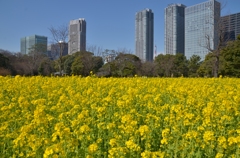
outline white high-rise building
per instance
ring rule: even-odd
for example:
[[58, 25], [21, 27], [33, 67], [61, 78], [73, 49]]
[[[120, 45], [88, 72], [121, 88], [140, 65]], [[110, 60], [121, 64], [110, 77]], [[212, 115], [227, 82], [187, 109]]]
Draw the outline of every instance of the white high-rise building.
[[135, 53], [143, 62], [148, 61], [153, 61], [154, 43], [154, 15], [151, 9], [146, 9], [136, 13], [135, 24]]
[[69, 26], [69, 35], [68, 50], [68, 54], [70, 54], [70, 55], [79, 51], [85, 51], [86, 49], [86, 23], [85, 19], [81, 18], [76, 20], [71, 20]]

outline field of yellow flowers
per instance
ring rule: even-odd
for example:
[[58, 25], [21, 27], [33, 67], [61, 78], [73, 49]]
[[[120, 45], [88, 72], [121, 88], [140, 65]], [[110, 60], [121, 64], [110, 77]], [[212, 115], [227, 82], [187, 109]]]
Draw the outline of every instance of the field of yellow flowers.
[[239, 157], [240, 153], [240, 79], [222, 78], [201, 79], [185, 78], [98, 78], [90, 77], [82, 78], [77, 76], [65, 77], [17, 77], [0, 77], [0, 158], [29, 157], [50, 157], [54, 158], [61, 157], [107, 157], [111, 158], [122, 157], [141, 157], [145, 158], [156, 157], [199, 157]]

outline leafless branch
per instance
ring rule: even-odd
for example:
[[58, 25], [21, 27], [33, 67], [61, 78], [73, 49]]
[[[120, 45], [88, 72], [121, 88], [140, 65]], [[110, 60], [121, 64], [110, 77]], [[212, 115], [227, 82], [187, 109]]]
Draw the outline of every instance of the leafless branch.
[[68, 40], [68, 26], [66, 25], [62, 25], [57, 28], [56, 28], [52, 26], [49, 29], [50, 32], [52, 36], [53, 40], [53, 44], [57, 44], [59, 46], [55, 47], [54, 48], [57, 53], [58, 51], [58, 57], [59, 55], [58, 61], [57, 59], [60, 75], [61, 75], [63, 68], [62, 69], [63, 59], [62, 61], [63, 52], [65, 44], [66, 43], [70, 42], [66, 40]]
[[119, 48], [118, 47], [117, 52], [125, 54], [133, 54], [133, 51], [131, 49], [123, 48]]
[[102, 47], [95, 45], [88, 44], [87, 47], [87, 49], [86, 50], [93, 53], [95, 56], [101, 56], [102, 58], [103, 48]]
[[59, 41], [63, 41], [65, 43], [69, 41], [67, 41], [68, 37], [68, 26], [66, 25], [62, 25], [60, 26], [57, 28], [56, 28], [52, 26], [49, 28], [49, 32], [50, 31], [53, 38], [54, 43], [58, 43]]

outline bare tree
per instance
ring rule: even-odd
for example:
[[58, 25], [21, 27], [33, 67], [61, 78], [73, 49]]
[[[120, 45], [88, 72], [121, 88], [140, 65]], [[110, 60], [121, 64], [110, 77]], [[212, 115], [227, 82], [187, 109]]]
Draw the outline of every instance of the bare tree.
[[13, 74], [14, 75], [30, 75], [32, 74], [32, 70], [31, 70], [28, 62], [29, 62], [30, 59], [31, 61], [31, 57], [27, 55], [24, 55], [20, 53], [17, 53], [15, 54], [10, 57], [9, 57], [11, 64], [12, 62], [12, 67], [14, 71]]
[[56, 48], [55, 51], [58, 52], [58, 58], [57, 62], [59, 70], [60, 76], [62, 73], [63, 67], [62, 69], [63, 62], [63, 58], [62, 60], [63, 55], [63, 51], [66, 44], [67, 42], [68, 44], [68, 26], [66, 25], [62, 25], [57, 28], [56, 28], [52, 26], [49, 29], [49, 30], [51, 34], [53, 39], [53, 43], [57, 44], [59, 45], [59, 49]]
[[123, 48], [118, 48], [116, 52], [124, 54], [133, 54], [133, 51], [131, 49]]
[[46, 45], [42, 44], [39, 43], [34, 45], [29, 49], [29, 53], [27, 57], [24, 57], [28, 60], [26, 60], [26, 64], [31, 71], [31, 75], [36, 75], [38, 72], [38, 68], [43, 59], [47, 57], [46, 56], [47, 49]]
[[113, 50], [106, 49], [104, 50], [106, 51], [102, 52], [102, 56], [104, 63], [112, 62], [119, 53], [117, 51]]
[[87, 49], [85, 50], [92, 53], [96, 56], [101, 56], [102, 58], [103, 48], [102, 47], [95, 45], [87, 44]]
[[117, 50], [113, 50], [105, 49], [106, 50], [102, 51], [101, 56], [103, 59], [104, 63], [107, 63], [112, 61], [115, 60], [115, 56], [116, 57], [120, 54], [133, 54], [133, 51], [129, 49], [125, 48], [118, 48]]
[[144, 76], [152, 77], [157, 76], [156, 67], [157, 64], [153, 62], [149, 61], [145, 61], [147, 62], [142, 63], [141, 70], [141, 75]]

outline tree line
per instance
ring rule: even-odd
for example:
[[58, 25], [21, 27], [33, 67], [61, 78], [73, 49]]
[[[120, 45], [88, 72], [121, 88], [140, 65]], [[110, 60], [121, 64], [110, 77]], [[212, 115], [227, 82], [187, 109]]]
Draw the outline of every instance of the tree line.
[[[6, 76], [7, 75], [19, 75], [30, 76], [37, 75], [50, 76], [56, 74], [56, 72], [62, 71], [64, 75], [76, 75], [87, 76], [91, 75], [90, 72], [99, 77], [131, 77], [136, 75], [140, 76], [155, 77], [178, 77], [182, 76], [187, 77], [214, 77], [214, 71], [215, 57], [213, 53], [206, 54], [205, 60], [201, 61], [200, 57], [194, 54], [188, 61], [183, 54], [170, 55], [170, 54], [163, 55], [163, 54], [158, 55], [153, 62], [143, 62], [136, 56], [132, 54], [127, 54], [124, 52], [117, 52], [118, 55], [111, 61], [104, 64], [103, 58], [99, 56], [94, 56], [93, 52], [85, 51], [77, 52], [72, 55], [67, 55], [62, 57], [60, 62], [58, 60], [52, 60], [48, 58], [47, 54], [42, 53], [42, 46], [36, 45], [31, 48], [29, 55], [24, 55], [19, 53], [15, 54], [5, 50], [0, 50], [0, 75]], [[233, 77], [240, 77], [240, 34], [237, 40], [233, 41], [229, 41], [223, 49], [221, 49], [219, 60], [219, 68], [218, 75]]]

